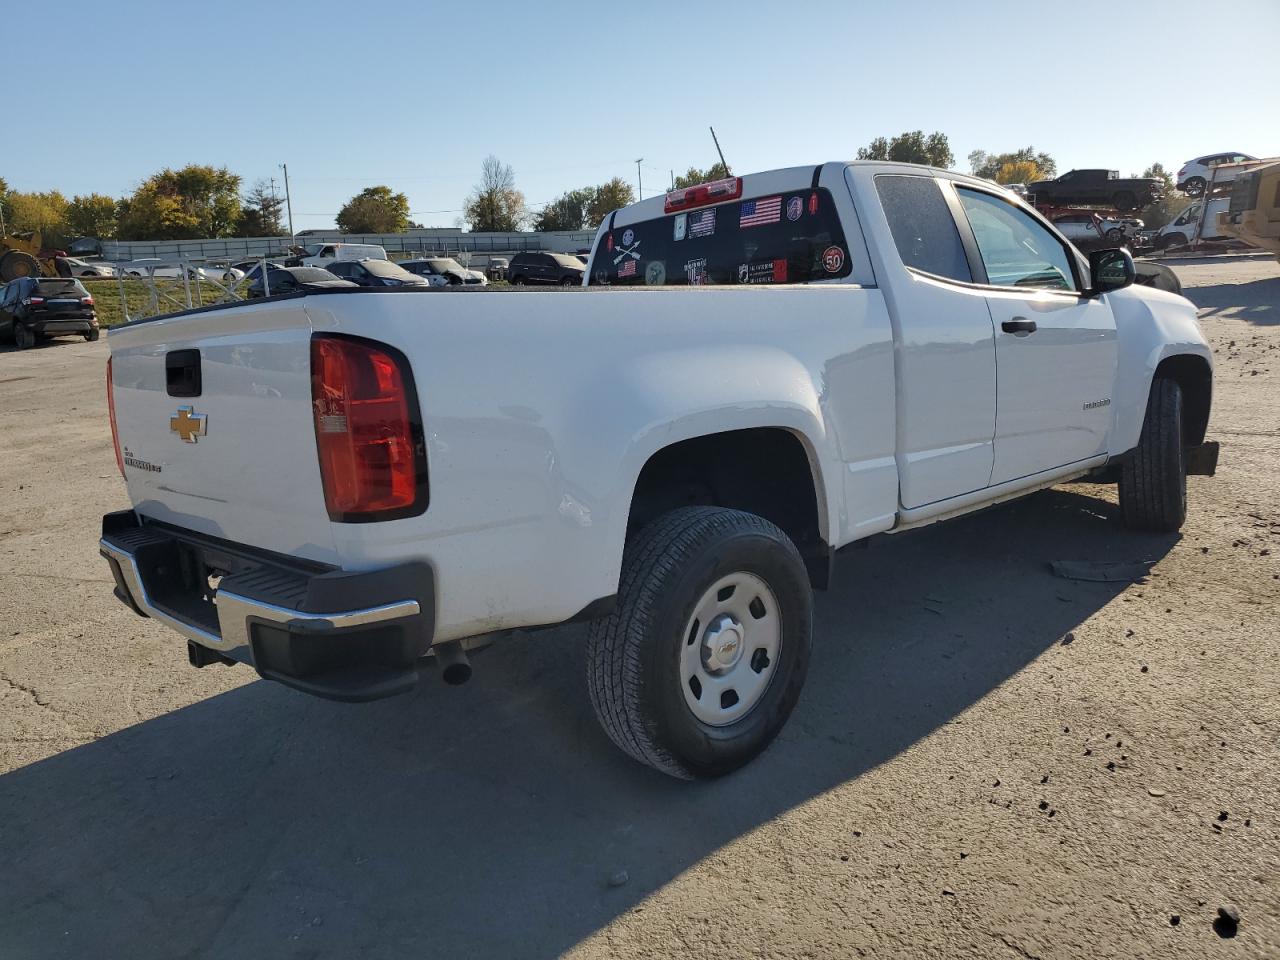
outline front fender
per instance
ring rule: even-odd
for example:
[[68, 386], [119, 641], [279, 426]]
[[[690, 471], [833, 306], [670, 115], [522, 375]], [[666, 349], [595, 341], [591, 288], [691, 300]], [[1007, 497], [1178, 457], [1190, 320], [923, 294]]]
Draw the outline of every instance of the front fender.
[[1116, 384], [1113, 393], [1111, 437], [1108, 447], [1113, 456], [1129, 451], [1138, 444], [1152, 381], [1160, 364], [1170, 356], [1189, 355], [1204, 358], [1212, 371], [1212, 352], [1206, 342], [1198, 320], [1195, 306], [1184, 297], [1153, 288], [1132, 286], [1106, 295], [1115, 318], [1119, 351]]

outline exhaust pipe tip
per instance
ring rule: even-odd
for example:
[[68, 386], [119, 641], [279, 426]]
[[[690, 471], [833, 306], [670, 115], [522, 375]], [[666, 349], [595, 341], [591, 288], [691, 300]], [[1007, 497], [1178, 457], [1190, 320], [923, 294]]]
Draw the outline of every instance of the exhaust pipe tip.
[[442, 678], [446, 684], [456, 686], [466, 683], [472, 676], [472, 666], [466, 653], [458, 641], [449, 641], [434, 646], [432, 650], [440, 667]]

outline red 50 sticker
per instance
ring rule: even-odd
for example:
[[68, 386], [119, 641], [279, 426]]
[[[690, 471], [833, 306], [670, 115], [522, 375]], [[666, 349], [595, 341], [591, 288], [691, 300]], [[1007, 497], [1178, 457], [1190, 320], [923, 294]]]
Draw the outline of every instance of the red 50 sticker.
[[835, 245], [831, 245], [823, 252], [822, 259], [823, 266], [826, 272], [833, 274], [838, 273], [843, 267], [845, 260], [845, 255], [843, 249]]

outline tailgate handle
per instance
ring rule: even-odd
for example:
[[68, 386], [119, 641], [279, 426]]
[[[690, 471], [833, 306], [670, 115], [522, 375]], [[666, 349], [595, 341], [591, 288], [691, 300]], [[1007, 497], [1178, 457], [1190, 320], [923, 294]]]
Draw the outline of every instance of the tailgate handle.
[[167, 394], [172, 397], [197, 397], [201, 395], [202, 385], [200, 355], [199, 349], [184, 349], [167, 352], [165, 360]]

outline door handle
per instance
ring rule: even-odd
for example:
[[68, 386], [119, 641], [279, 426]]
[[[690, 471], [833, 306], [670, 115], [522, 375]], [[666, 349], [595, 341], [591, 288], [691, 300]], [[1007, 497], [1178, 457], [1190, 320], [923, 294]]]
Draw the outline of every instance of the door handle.
[[1036, 322], [1022, 317], [1014, 317], [1013, 319], [1002, 322], [1001, 327], [1004, 332], [1008, 333], [1012, 333], [1018, 336], [1025, 336], [1035, 332], [1037, 328]]

